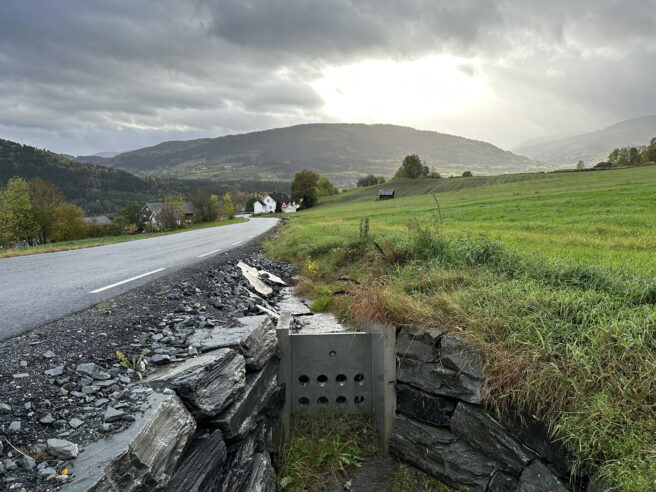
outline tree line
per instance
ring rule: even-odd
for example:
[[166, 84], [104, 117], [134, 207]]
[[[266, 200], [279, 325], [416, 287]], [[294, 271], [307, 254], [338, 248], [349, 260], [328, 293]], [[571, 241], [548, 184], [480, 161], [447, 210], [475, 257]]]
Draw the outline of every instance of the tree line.
[[630, 166], [652, 162], [656, 162], [656, 137], [652, 137], [648, 145], [644, 145], [639, 147], [630, 146], [621, 148], [616, 148], [611, 151], [608, 156], [608, 162], [620, 167], [625, 166]]

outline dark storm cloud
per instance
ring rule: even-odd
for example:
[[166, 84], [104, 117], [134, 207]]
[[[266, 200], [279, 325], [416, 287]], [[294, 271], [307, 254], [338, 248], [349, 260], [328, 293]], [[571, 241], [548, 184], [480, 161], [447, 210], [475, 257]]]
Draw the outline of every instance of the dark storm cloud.
[[493, 122], [494, 112], [460, 117], [460, 127], [503, 143], [512, 140], [513, 120], [530, 118], [533, 129], [554, 132], [573, 120], [591, 129], [633, 115], [656, 112], [652, 87], [656, 86], [656, 10], [652, 1], [562, 1], [540, 2], [484, 1], [384, 0], [156, 1], [29, 1], [6, 0], [0, 3], [0, 137], [20, 139], [35, 145], [73, 153], [130, 149], [173, 138], [196, 138], [312, 121], [329, 121], [320, 96], [309, 86], [329, 66], [350, 64], [370, 58], [410, 60], [431, 54], [448, 54], [473, 60], [458, 67], [470, 77], [481, 77], [508, 112]]

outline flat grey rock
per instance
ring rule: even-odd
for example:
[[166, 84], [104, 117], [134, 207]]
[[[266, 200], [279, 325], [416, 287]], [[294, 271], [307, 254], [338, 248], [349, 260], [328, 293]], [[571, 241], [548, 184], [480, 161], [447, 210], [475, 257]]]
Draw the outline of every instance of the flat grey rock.
[[396, 385], [396, 391], [397, 407], [398, 411], [411, 418], [437, 426], [448, 426], [457, 404], [457, 400], [443, 396], [430, 394], [408, 385], [400, 383]]
[[63, 374], [64, 365], [60, 365], [49, 369], [45, 371], [44, 370], [44, 374], [51, 377], [55, 377], [59, 376]]
[[74, 480], [62, 490], [69, 491], [137, 491], [160, 490], [166, 488], [180, 460], [196, 429], [196, 423], [179, 398], [173, 393], [161, 394], [153, 392], [149, 398], [149, 408], [144, 414], [138, 415], [134, 423], [123, 431], [89, 445], [74, 462], [72, 472]]
[[74, 458], [78, 456], [79, 450], [77, 444], [71, 442], [66, 440], [60, 439], [47, 439], [47, 453], [57, 458], [64, 459], [69, 459]]
[[397, 381], [411, 385], [429, 393], [451, 397], [475, 404], [480, 404], [483, 399], [483, 392], [482, 381], [465, 374], [454, 371], [433, 363], [427, 363], [408, 358], [401, 358], [397, 372]]
[[107, 380], [111, 378], [111, 375], [107, 372], [103, 370], [94, 363], [81, 363], [76, 368], [77, 372], [88, 375], [95, 380]]
[[251, 419], [261, 412], [268, 402], [275, 391], [277, 384], [277, 380], [276, 376], [277, 366], [272, 360], [266, 367], [257, 373], [249, 374], [246, 378], [246, 382], [244, 390], [239, 399], [234, 403], [222, 414], [217, 418], [212, 420], [211, 423], [219, 428], [223, 432], [224, 438], [230, 440], [243, 435], [250, 430], [249, 426]]
[[519, 482], [519, 492], [565, 492], [569, 490], [559, 478], [547, 467], [545, 463], [538, 459], [525, 468], [521, 475]]
[[463, 441], [447, 429], [432, 426], [412, 420], [402, 415], [397, 415], [390, 441], [390, 453], [419, 468], [449, 485], [456, 487], [461, 490], [468, 490], [472, 492], [485, 492], [491, 475], [495, 469], [499, 468], [499, 463]]
[[211, 418], [217, 416], [238, 398], [242, 392], [245, 384], [245, 360], [241, 354], [231, 349], [220, 349], [169, 367], [150, 376], [143, 382], [159, 389], [169, 388], [174, 390], [197, 418]]
[[122, 410], [113, 408], [114, 407], [108, 407], [105, 411], [103, 418], [105, 422], [109, 423], [117, 421], [122, 419], [126, 415]]
[[483, 377], [484, 365], [475, 348], [471, 344], [464, 341], [457, 337], [450, 335], [446, 335], [441, 339], [440, 351], [441, 361], [444, 366], [451, 369], [471, 376], [480, 379]]
[[312, 315], [312, 312], [308, 306], [300, 299], [294, 295], [291, 288], [286, 287], [281, 290], [282, 296], [282, 300], [277, 305], [278, 312], [290, 312], [291, 315], [296, 316]]
[[317, 313], [311, 316], [304, 316], [299, 319], [302, 325], [300, 332], [304, 334], [315, 333], [335, 333], [346, 332], [350, 330], [350, 328], [341, 324], [335, 316], [329, 313]]
[[527, 465], [536, 457], [534, 453], [528, 450], [508, 433], [504, 428], [481, 409], [475, 406], [459, 402], [450, 422], [451, 430], [463, 438], [469, 443], [489, 456], [493, 456], [501, 462], [515, 475], [519, 475], [523, 469]]
[[425, 362], [438, 362], [440, 355], [440, 341], [442, 337], [441, 333], [434, 330], [423, 330], [413, 327], [404, 327], [398, 335], [396, 344], [397, 354], [400, 359], [405, 358], [410, 358]]
[[261, 295], [265, 297], [269, 297], [273, 294], [273, 289], [267, 285], [260, 279], [258, 270], [240, 261], [237, 265], [241, 270], [242, 274], [255, 290]]

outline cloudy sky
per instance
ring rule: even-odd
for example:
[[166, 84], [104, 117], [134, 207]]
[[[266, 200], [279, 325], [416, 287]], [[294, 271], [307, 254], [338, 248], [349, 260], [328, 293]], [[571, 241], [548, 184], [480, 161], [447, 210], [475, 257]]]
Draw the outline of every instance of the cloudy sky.
[[557, 0], [545, 1], [405, 0], [169, 0], [147, 1], [2, 0], [0, 4], [0, 137], [70, 154], [131, 150], [168, 140], [210, 137], [310, 122], [394, 123], [486, 140], [508, 149], [533, 137], [581, 132], [599, 128], [627, 118], [656, 113], [656, 0]]

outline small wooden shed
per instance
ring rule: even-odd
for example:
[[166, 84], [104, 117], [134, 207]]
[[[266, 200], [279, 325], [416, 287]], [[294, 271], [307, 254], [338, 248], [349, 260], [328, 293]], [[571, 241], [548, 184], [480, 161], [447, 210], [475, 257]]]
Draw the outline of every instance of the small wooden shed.
[[395, 195], [395, 193], [394, 189], [386, 190], [381, 189], [378, 193], [378, 200], [394, 199]]

